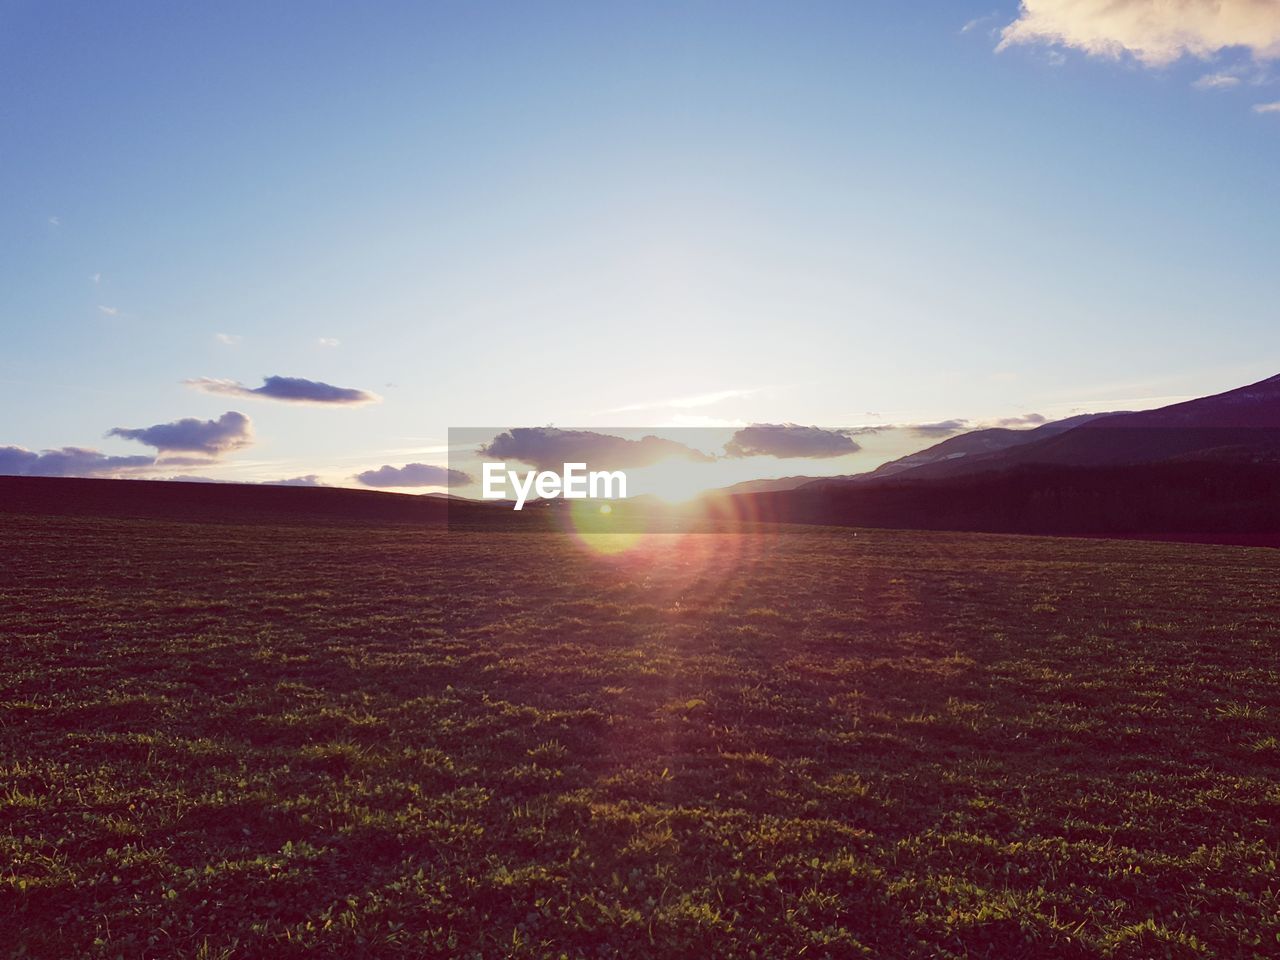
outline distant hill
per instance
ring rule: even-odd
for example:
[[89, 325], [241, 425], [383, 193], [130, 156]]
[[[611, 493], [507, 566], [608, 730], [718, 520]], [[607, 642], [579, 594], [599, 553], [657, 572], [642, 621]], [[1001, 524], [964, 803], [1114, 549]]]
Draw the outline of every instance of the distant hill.
[[783, 491], [797, 488], [813, 482], [816, 478], [808, 476], [794, 476], [774, 479], [763, 479], [744, 481], [722, 488], [720, 492], [729, 495]]
[[0, 476], [0, 513], [20, 513], [36, 515], [67, 515], [221, 522], [398, 522], [442, 524], [455, 501], [440, 498], [330, 487], [303, 487], [229, 483]]
[[968, 433], [899, 462], [914, 461], [899, 470], [877, 471], [852, 480], [859, 482], [880, 481], [898, 474], [915, 479], [939, 479], [1002, 471], [1023, 465], [1104, 466], [1151, 464], [1175, 460], [1232, 460], [1238, 462], [1273, 462], [1273, 453], [1280, 445], [1280, 375], [1242, 388], [1148, 411], [1105, 414], [1050, 424], [1026, 432], [1022, 441], [998, 449], [982, 451], [982, 438]]
[[925, 449], [884, 464], [869, 473], [857, 475], [858, 480], [881, 479], [931, 464], [998, 453], [1011, 448], [1036, 442], [1065, 432], [1092, 420], [1113, 414], [1083, 414], [1028, 429], [990, 428], [976, 430], [949, 438]]
[[1027, 533], [1146, 537], [1280, 545], [1280, 376], [1234, 390], [1149, 411], [1096, 415], [1050, 424], [1011, 438], [1004, 432], [981, 431], [956, 437], [869, 474], [819, 481], [791, 491], [752, 495], [739, 503], [743, 515], [793, 522]]
[[1016, 452], [1020, 462], [1096, 465], [1150, 463], [1191, 456], [1201, 458], [1229, 448], [1237, 449], [1236, 458], [1246, 449], [1272, 449], [1280, 439], [1280, 375], [1254, 384], [1223, 393], [1143, 412], [1119, 414], [1092, 421], [1076, 429]]
[[869, 472], [832, 477], [795, 476], [781, 478], [743, 481], [721, 489], [721, 493], [729, 495], [774, 492], [796, 489], [809, 484], [855, 481], [861, 482], [895, 475], [933, 463], [989, 454], [1056, 435], [1095, 418], [1112, 414], [1083, 414], [1028, 429], [988, 428], [969, 431], [884, 464]]
[[[956, 437], [866, 476], [811, 481], [796, 477], [738, 485], [739, 493], [708, 496], [716, 523], [765, 522], [1242, 542], [1280, 545], [1280, 376], [1243, 388], [1150, 411], [1083, 417], [1024, 431], [982, 431]], [[0, 514], [80, 515], [237, 523], [369, 523], [456, 524], [459, 529], [570, 529], [566, 504], [555, 500], [515, 514], [508, 506], [437, 496], [418, 496], [336, 488], [126, 480], [0, 477]], [[692, 515], [643, 496], [615, 506], [601, 531], [634, 521], [639, 529], [656, 529], [654, 519], [681, 530]]]
[[737, 514], [767, 522], [1034, 534], [1142, 538], [1280, 546], [1280, 463], [1258, 463], [1217, 459], [1191, 459], [1152, 464], [1077, 467], [1046, 464], [1019, 465], [1005, 470], [922, 480], [910, 473], [873, 483], [813, 484], [790, 491], [737, 496]]

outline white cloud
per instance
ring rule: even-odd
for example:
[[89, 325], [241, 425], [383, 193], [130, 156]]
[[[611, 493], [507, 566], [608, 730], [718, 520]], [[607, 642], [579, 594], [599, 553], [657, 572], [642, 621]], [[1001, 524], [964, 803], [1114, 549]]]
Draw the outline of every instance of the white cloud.
[[337, 348], [340, 344], [340, 340], [336, 338], [322, 337], [317, 341], [320, 346]]
[[727, 400], [749, 396], [757, 391], [746, 389], [730, 389], [688, 397], [675, 399], [668, 402], [668, 406], [679, 409], [694, 408], [713, 405]]
[[1219, 90], [1232, 88], [1239, 85], [1241, 81], [1239, 77], [1228, 73], [1211, 73], [1203, 76], [1193, 82], [1192, 86], [1197, 89], [1204, 90]]
[[48, 218], [48, 223], [52, 226], [57, 227], [61, 225], [61, 221], [60, 217], [56, 216], [52, 216]]
[[236, 345], [242, 342], [242, 336], [223, 333], [215, 333], [215, 340], [221, 344], [231, 346]]
[[1253, 112], [1260, 114], [1280, 113], [1280, 101], [1266, 103], [1260, 103], [1253, 106]]
[[100, 304], [98, 307], [99, 311], [108, 316], [113, 317], [118, 316], [120, 312], [118, 308]]
[[1165, 66], [1185, 56], [1207, 59], [1228, 48], [1245, 48], [1257, 60], [1280, 58], [1280, 3], [1275, 0], [1023, 0], [1017, 19], [1003, 29], [997, 50], [1020, 44], [1048, 44], [1075, 48], [1091, 55], [1118, 58], [1126, 54], [1151, 67]]
[[700, 414], [688, 414], [678, 413], [662, 419], [664, 421], [654, 426], [692, 428], [739, 428], [748, 426], [747, 421], [740, 419], [730, 419]]
[[99, 271], [90, 276], [91, 281], [96, 285], [101, 282], [102, 275]]
[[708, 393], [666, 400], [642, 402], [606, 410], [605, 413], [617, 413], [661, 409], [689, 409], [710, 406], [732, 399], [742, 398], [757, 393], [759, 389], [728, 389]]
[[993, 12], [967, 21], [960, 29], [960, 34], [967, 34], [983, 24], [990, 21], [994, 20], [997, 14]]

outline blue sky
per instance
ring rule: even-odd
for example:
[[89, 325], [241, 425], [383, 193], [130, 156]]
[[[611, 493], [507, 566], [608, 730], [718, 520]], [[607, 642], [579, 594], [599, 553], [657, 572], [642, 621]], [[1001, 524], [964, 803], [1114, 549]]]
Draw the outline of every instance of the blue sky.
[[[1267, 4], [1190, 2], [1179, 24], [1162, 23], [1151, 0], [952, 3], [756, 3], [0, 4], [0, 444], [35, 452], [74, 445], [122, 458], [157, 453], [127, 431], [242, 412], [252, 427], [221, 446], [196, 443], [146, 475], [268, 480], [312, 474], [335, 484], [382, 464], [440, 463], [447, 427], [478, 425], [914, 424], [1145, 406], [1228, 388], [1279, 373], [1280, 107], [1279, 8]], [[259, 391], [266, 377], [299, 378], [377, 395], [378, 402], [295, 404]], [[853, 462], [859, 469], [928, 441], [899, 429]], [[203, 378], [244, 384], [239, 395], [184, 382]]]

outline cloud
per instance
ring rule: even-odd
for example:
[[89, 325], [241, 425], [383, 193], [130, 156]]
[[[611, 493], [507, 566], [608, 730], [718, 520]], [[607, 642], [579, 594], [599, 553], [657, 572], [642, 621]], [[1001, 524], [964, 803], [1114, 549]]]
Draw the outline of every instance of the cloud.
[[380, 468], [367, 470], [355, 475], [355, 479], [366, 486], [382, 488], [395, 487], [414, 487], [437, 486], [451, 487], [464, 485], [472, 481], [472, 477], [467, 473], [438, 466], [419, 463], [411, 463], [399, 468], [389, 465], [384, 465]]
[[1227, 73], [1211, 73], [1202, 76], [1192, 83], [1193, 87], [1200, 90], [1220, 90], [1232, 88], [1239, 85], [1241, 81], [1240, 77]]
[[320, 337], [317, 342], [320, 346], [336, 348], [336, 347], [340, 346], [340, 341], [336, 338]]
[[714, 405], [732, 399], [747, 397], [760, 391], [756, 389], [727, 389], [702, 394], [665, 400], [636, 403], [606, 410], [606, 413], [634, 412], [655, 409], [688, 409]]
[[92, 449], [69, 447], [42, 451], [38, 453], [15, 446], [0, 447], [0, 475], [61, 477], [66, 476], [99, 476], [135, 471], [153, 466], [154, 458], [150, 456], [110, 456]]
[[100, 272], [96, 272], [90, 276], [91, 282], [96, 285], [101, 283], [102, 275]]
[[995, 421], [995, 426], [1006, 428], [1015, 428], [1027, 426], [1039, 426], [1049, 421], [1044, 415], [1035, 413], [1018, 416], [1001, 418]]
[[991, 21], [998, 15], [994, 12], [986, 15], [974, 18], [967, 21], [960, 29], [960, 34], [966, 34], [972, 31], [984, 23]]
[[[245, 485], [256, 485], [257, 481], [248, 481], [221, 479], [200, 475], [181, 474], [165, 477], [154, 477], [149, 479], [166, 480], [172, 482], [207, 483]], [[307, 475], [294, 478], [272, 481], [260, 481], [261, 485], [316, 487], [328, 486], [320, 481], [317, 475]]]
[[61, 220], [59, 216], [52, 216], [48, 218], [48, 222], [51, 226], [58, 227], [61, 225]]
[[729, 418], [717, 417], [705, 414], [675, 413], [664, 418], [663, 427], [694, 428], [740, 428], [748, 425], [747, 421], [740, 418]]
[[734, 458], [761, 456], [771, 456], [777, 458], [805, 458], [824, 459], [855, 453], [862, 447], [852, 439], [850, 430], [828, 430], [817, 427], [787, 424], [753, 424], [737, 431], [725, 445], [725, 455]]
[[218, 462], [217, 457], [207, 456], [182, 456], [164, 455], [162, 459], [156, 462], [167, 467], [191, 467], [212, 465]]
[[713, 457], [678, 442], [651, 435], [635, 440], [589, 431], [546, 428], [515, 428], [499, 435], [478, 450], [481, 455], [500, 460], [516, 460], [541, 469], [561, 469], [564, 463], [586, 463], [590, 468], [613, 470], [645, 467], [667, 459], [676, 459], [698, 462], [711, 462]]
[[1023, 0], [1017, 19], [1003, 29], [997, 50], [1020, 44], [1049, 44], [1078, 49], [1089, 55], [1116, 58], [1129, 55], [1148, 67], [1163, 67], [1185, 56], [1206, 59], [1227, 48], [1246, 48], [1257, 61], [1280, 57], [1280, 5], [1273, 0]]
[[241, 344], [243, 336], [224, 333], [215, 333], [215, 339], [221, 344], [231, 346]]
[[294, 377], [268, 376], [261, 387], [249, 388], [236, 381], [206, 378], [189, 379], [182, 382], [205, 392], [243, 397], [272, 399], [286, 402], [349, 405], [377, 402], [382, 399], [375, 394], [360, 389], [339, 387], [327, 383]]
[[[144, 428], [113, 428], [107, 435], [138, 441], [146, 445], [155, 447], [161, 456], [171, 452], [201, 454], [209, 458], [215, 458], [250, 445], [252, 441], [251, 420], [241, 412], [229, 411], [216, 420], [201, 421], [192, 417], [165, 424], [158, 424]], [[189, 458], [180, 458], [169, 462], [190, 465], [193, 461]]]
[[118, 316], [120, 312], [118, 308], [100, 304], [97, 309], [105, 315], [112, 317]]
[[932, 423], [912, 424], [905, 427], [909, 432], [919, 437], [934, 438], [941, 438], [964, 432], [970, 429], [967, 419], [951, 419]]
[[1263, 114], [1280, 113], [1280, 101], [1255, 104], [1252, 109], [1256, 114]]

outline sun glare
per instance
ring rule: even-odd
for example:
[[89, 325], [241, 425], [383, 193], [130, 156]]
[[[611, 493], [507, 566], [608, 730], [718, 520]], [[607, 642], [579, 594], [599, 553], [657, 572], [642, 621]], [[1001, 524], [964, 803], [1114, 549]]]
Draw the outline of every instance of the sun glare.
[[713, 484], [705, 474], [700, 465], [678, 460], [668, 459], [648, 467], [630, 470], [628, 474], [634, 484], [634, 495], [647, 494], [657, 498], [665, 503], [674, 505], [689, 502], [704, 493]]

